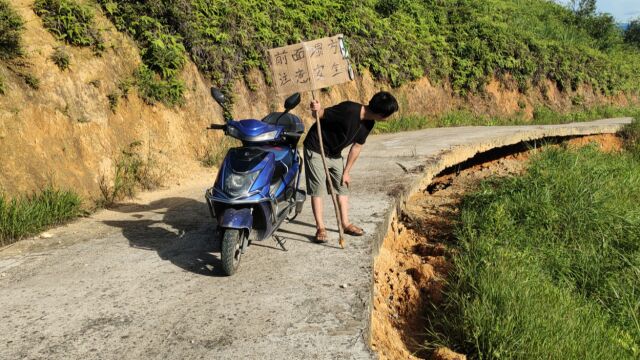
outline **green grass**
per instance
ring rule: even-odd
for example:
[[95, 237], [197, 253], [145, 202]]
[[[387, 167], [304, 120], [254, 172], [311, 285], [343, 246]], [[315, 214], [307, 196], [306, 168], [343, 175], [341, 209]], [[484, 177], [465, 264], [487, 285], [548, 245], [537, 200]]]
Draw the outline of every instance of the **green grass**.
[[629, 107], [597, 106], [592, 108], [588, 108], [563, 114], [546, 107], [540, 107], [535, 110], [533, 119], [524, 119], [522, 115], [516, 115], [509, 117], [499, 117], [479, 116], [465, 110], [453, 111], [436, 117], [414, 116], [406, 116], [377, 123], [374, 129], [374, 133], [379, 134], [439, 127], [476, 126], [534, 125], [543, 125], [590, 121], [594, 120], [617, 117], [640, 117], [640, 108], [633, 106]]
[[18, 14], [10, 5], [6, 0], [0, 0], [0, 59], [12, 59], [21, 56], [23, 51], [22, 46], [21, 36], [24, 29], [24, 22]]
[[[428, 349], [442, 344], [477, 359], [638, 359], [640, 355], [640, 203], [640, 159], [629, 153], [605, 155], [592, 146], [579, 150], [550, 148], [533, 157], [527, 174], [519, 177], [484, 181], [477, 192], [465, 196], [461, 205], [460, 221], [456, 231], [457, 241], [453, 257], [453, 268], [446, 288], [444, 303], [427, 315], [430, 333], [425, 345]], [[626, 130], [638, 135], [638, 126], [634, 125]]]
[[4, 195], [0, 194], [0, 246], [6, 246], [24, 237], [36, 234], [50, 226], [55, 225], [76, 217], [81, 213], [80, 207], [81, 203], [79, 196], [70, 191], [64, 191], [55, 189], [51, 187], [48, 187], [41, 192], [27, 197], [11, 199], [6, 198]]
[[33, 6], [35, 13], [42, 18], [44, 27], [46, 28], [59, 39], [71, 45], [86, 47], [92, 47], [96, 53], [101, 53], [104, 49], [104, 42], [94, 20], [95, 15], [93, 9], [86, 5], [77, 2], [73, 0], [36, 0]]

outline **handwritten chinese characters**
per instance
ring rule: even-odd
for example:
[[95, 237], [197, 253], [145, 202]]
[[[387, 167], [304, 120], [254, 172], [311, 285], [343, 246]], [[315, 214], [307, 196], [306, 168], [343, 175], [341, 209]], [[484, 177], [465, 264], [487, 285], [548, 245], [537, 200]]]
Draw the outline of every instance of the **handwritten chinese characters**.
[[345, 57], [341, 39], [342, 35], [330, 37], [299, 44], [292, 45], [270, 50], [269, 52], [273, 74], [273, 78], [278, 94], [287, 95], [296, 92], [314, 90], [339, 84], [352, 80], [349, 62]]

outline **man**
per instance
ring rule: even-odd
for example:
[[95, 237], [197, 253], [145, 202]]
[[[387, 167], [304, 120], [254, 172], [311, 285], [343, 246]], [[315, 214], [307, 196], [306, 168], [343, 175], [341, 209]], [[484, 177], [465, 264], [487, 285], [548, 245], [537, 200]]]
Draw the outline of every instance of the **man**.
[[[380, 92], [374, 95], [367, 106], [355, 102], [347, 101], [331, 107], [323, 109], [318, 101], [313, 101], [309, 107], [321, 121], [323, 144], [332, 183], [337, 195], [344, 232], [349, 235], [360, 236], [364, 234], [364, 230], [349, 222], [348, 211], [348, 188], [351, 181], [350, 171], [358, 157], [367, 137], [377, 121], [385, 120], [398, 110], [398, 104], [395, 98], [388, 92]], [[304, 154], [307, 191], [310, 196], [317, 230], [314, 242], [323, 243], [327, 241], [327, 234], [323, 219], [323, 201], [322, 196], [326, 191], [327, 182], [320, 153], [320, 144], [317, 131], [317, 125], [313, 124], [304, 142]], [[341, 152], [351, 144], [345, 167]]]

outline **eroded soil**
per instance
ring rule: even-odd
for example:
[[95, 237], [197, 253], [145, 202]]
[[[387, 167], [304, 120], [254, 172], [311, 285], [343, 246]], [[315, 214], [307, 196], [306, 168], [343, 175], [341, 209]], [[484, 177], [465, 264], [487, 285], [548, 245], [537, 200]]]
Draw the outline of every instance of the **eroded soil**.
[[[509, 154], [501, 158], [474, 164], [465, 169], [450, 169], [434, 179], [430, 185], [410, 197], [400, 219], [394, 221], [376, 260], [374, 268], [374, 310], [372, 320], [372, 346], [382, 359], [467, 359], [464, 355], [455, 353], [445, 348], [429, 351], [422, 346], [426, 330], [423, 315], [426, 308], [441, 303], [444, 282], [450, 267], [451, 244], [455, 239], [452, 233], [458, 213], [458, 205], [464, 193], [475, 188], [480, 181], [491, 176], [503, 177], [520, 174], [526, 170], [527, 160], [536, 149]], [[619, 151], [622, 144], [621, 139], [614, 135], [608, 134], [576, 138], [555, 146], [579, 147], [595, 142], [604, 151]]]

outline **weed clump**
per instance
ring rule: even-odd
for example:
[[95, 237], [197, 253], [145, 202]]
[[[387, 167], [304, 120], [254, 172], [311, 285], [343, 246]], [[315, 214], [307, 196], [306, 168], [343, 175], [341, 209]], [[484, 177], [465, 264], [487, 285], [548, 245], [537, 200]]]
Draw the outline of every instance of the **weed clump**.
[[640, 121], [640, 117], [636, 117], [632, 123], [624, 127], [625, 128], [621, 131], [621, 135], [624, 140], [624, 146], [626, 150], [633, 154], [640, 159]]
[[15, 10], [11, 8], [10, 4], [5, 0], [0, 0], [0, 59], [6, 60], [9, 59], [13, 59], [22, 55], [21, 35], [24, 30], [24, 22]]
[[34, 12], [42, 18], [44, 26], [59, 39], [71, 45], [78, 46], [89, 47], [93, 48], [96, 53], [101, 53], [105, 49], [102, 37], [94, 22], [94, 12], [90, 7], [79, 3], [73, 0], [36, 0], [34, 4]]
[[98, 202], [98, 206], [110, 206], [123, 199], [133, 197], [140, 190], [151, 190], [161, 186], [163, 175], [160, 171], [156, 160], [148, 153], [146, 157], [142, 155], [140, 149], [142, 142], [137, 141], [130, 144], [122, 150], [119, 156], [116, 160], [112, 184], [102, 175], [99, 185], [102, 197]]
[[40, 79], [36, 76], [32, 74], [28, 73], [22, 73], [18, 75], [20, 75], [28, 86], [32, 89], [37, 91], [40, 87]]
[[68, 69], [70, 65], [70, 57], [63, 47], [57, 47], [50, 57], [54, 64], [58, 66], [59, 69], [64, 71]]
[[74, 218], [81, 214], [81, 198], [72, 191], [64, 191], [55, 189], [49, 186], [40, 193], [25, 197], [9, 199], [0, 193], [0, 246], [6, 246], [20, 239], [37, 233], [50, 226], [55, 225]]

